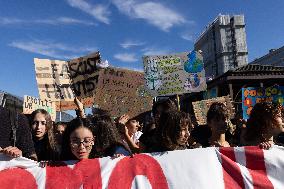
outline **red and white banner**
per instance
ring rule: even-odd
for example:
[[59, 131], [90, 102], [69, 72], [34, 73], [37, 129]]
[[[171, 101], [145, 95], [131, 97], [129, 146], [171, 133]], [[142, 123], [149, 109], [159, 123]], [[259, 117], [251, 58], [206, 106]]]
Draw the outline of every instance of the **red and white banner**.
[[168, 189], [172, 188], [181, 189], [189, 189], [193, 188], [200, 189], [230, 189], [253, 188], [257, 189], [264, 188], [284, 188], [284, 147], [275, 146], [269, 150], [261, 150], [257, 147], [223, 148], [208, 148], [168, 152], [148, 154], [139, 154], [132, 157], [122, 157], [114, 159], [108, 158], [85, 160], [78, 162], [74, 161], [60, 162], [53, 166], [48, 166], [44, 168], [39, 167], [39, 163], [33, 161], [25, 158], [19, 158], [11, 159], [0, 153], [0, 188], [34, 189], [39, 188], [57, 189], [58, 188], [85, 188], [132, 189], [136, 188], [145, 189], [149, 188], [156, 189]]

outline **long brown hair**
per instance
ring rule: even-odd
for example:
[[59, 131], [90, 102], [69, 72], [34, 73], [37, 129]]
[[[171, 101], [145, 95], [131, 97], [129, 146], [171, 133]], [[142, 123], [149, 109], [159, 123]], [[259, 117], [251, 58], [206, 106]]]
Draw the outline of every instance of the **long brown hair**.
[[[46, 128], [47, 132], [46, 132], [44, 137], [47, 137], [47, 141], [45, 145], [45, 149], [50, 159], [51, 158], [53, 160], [58, 160], [59, 156], [59, 149], [55, 138], [54, 131], [53, 122], [52, 122], [50, 114], [45, 110], [43, 109], [38, 109], [34, 111], [33, 111], [31, 115], [30, 124], [31, 126], [33, 123], [33, 121], [36, 115], [39, 113], [43, 114], [45, 116], [46, 124]], [[33, 135], [33, 139], [35, 142], [35, 139]]]
[[116, 126], [113, 122], [110, 117], [106, 115], [107, 116], [102, 116], [94, 117], [93, 119], [94, 129], [94, 133], [96, 138], [94, 148], [102, 150], [100, 151], [96, 151], [96, 157], [113, 156], [112, 151], [113, 147], [117, 146], [121, 146], [126, 149], [125, 150], [129, 152], [129, 154], [133, 154], [132, 153], [129, 147], [124, 143], [120, 134]]
[[260, 102], [262, 103], [257, 103], [253, 108], [251, 112], [250, 116], [247, 122], [246, 131], [244, 137], [245, 141], [253, 141], [258, 140], [263, 141], [266, 139], [262, 136], [266, 134], [273, 128], [275, 128], [277, 115], [278, 116], [282, 116], [281, 115], [282, 106], [278, 104], [274, 103], [266, 102]]
[[165, 112], [161, 115], [159, 123], [159, 127], [157, 127], [157, 133], [159, 140], [159, 141], [164, 148], [171, 150], [173, 150], [181, 148], [185, 148], [187, 146], [181, 146], [178, 144], [178, 140], [180, 136], [180, 132], [182, 131], [184, 125], [188, 125], [189, 129], [191, 126], [191, 121], [189, 115], [189, 114], [175, 110], [170, 110], [172, 111]]

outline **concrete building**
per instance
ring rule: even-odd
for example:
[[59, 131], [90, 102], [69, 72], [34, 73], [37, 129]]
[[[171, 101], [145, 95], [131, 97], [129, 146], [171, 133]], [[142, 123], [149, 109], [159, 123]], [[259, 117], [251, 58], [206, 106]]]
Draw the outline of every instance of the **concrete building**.
[[208, 77], [214, 78], [217, 76], [221, 75], [229, 70], [248, 64], [248, 53], [246, 39], [245, 24], [244, 19], [244, 15], [236, 15], [232, 16], [228, 15], [219, 15], [212, 23], [207, 26], [205, 30], [196, 41], [194, 46], [195, 50], [201, 50], [202, 52], [206, 75]]
[[250, 64], [266, 65], [279, 66], [284, 66], [284, 46], [280, 47], [282, 48], [276, 49], [271, 49], [268, 54], [267, 54], [260, 58], [258, 58], [251, 62]]
[[0, 106], [8, 109], [12, 111], [16, 111], [20, 113], [21, 112], [23, 111], [23, 98], [19, 97], [15, 95], [13, 95], [4, 91], [0, 90]]

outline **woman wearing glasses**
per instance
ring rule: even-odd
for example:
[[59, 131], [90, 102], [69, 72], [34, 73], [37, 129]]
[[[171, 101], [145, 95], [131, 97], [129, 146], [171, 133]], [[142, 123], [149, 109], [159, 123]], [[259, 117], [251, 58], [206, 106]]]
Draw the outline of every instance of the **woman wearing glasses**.
[[80, 119], [82, 118], [77, 118], [73, 120], [72, 120], [68, 125], [63, 136], [62, 151], [62, 155], [61, 153], [62, 160], [78, 160], [91, 158], [93, 153], [94, 137], [93, 130], [91, 125], [87, 118]]
[[53, 128], [53, 124], [51, 118], [49, 114], [46, 110], [40, 109], [34, 111], [31, 115], [31, 124], [30, 122], [34, 145], [38, 161], [49, 160], [58, 160], [59, 158], [59, 152], [58, 148], [54, 134]]

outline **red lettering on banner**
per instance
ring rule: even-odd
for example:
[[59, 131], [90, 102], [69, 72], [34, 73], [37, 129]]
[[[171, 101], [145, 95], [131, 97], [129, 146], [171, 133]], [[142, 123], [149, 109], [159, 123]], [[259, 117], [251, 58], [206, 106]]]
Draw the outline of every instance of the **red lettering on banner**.
[[159, 163], [153, 158], [152, 157], [145, 154], [138, 154], [133, 157], [126, 157], [119, 161], [113, 170], [110, 177], [108, 185], [108, 189], [131, 189], [133, 179], [138, 175], [143, 175], [147, 177], [152, 187], [152, 189], [168, 189], [168, 187], [167, 180]]
[[102, 188], [102, 184], [101, 171], [99, 161], [98, 159], [85, 159], [87, 160], [82, 160], [77, 163], [74, 168], [74, 169], [69, 168], [64, 162], [62, 162], [55, 166], [47, 166], [46, 170], [47, 174], [46, 179], [46, 187], [47, 189], [70, 188], [75, 189], [79, 188], [82, 184], [84, 189], [93, 188], [100, 189]]
[[31, 173], [24, 169], [18, 168], [13, 168], [11, 169], [7, 169], [0, 171], [0, 188], [3, 189], [36, 189], [38, 188], [37, 185], [36, 181], [34, 177]]
[[240, 168], [239, 167], [236, 162], [235, 154], [234, 152], [234, 148], [219, 148], [219, 150], [221, 154], [222, 165], [223, 171], [223, 175], [225, 187], [226, 189], [234, 187], [232, 188], [236, 189], [240, 189], [245, 188], [243, 179]]
[[264, 158], [264, 155], [263, 150], [258, 147], [243, 147], [245, 148], [246, 162], [246, 166], [248, 170], [252, 177], [254, 189], [259, 189], [263, 188], [270, 189], [274, 188], [271, 182], [268, 178], [267, 176]]

